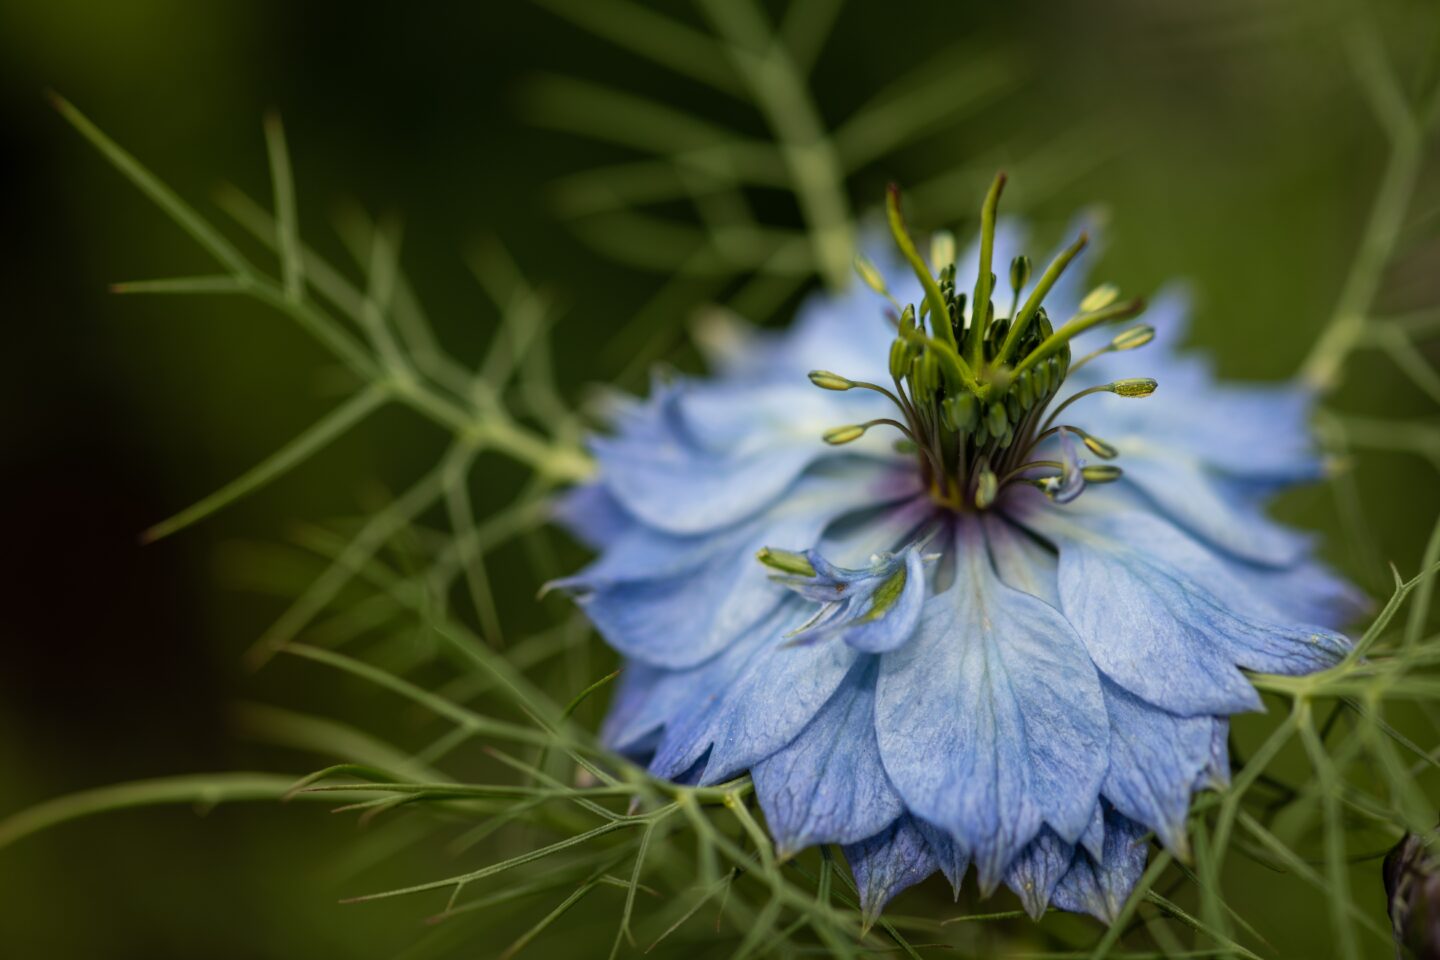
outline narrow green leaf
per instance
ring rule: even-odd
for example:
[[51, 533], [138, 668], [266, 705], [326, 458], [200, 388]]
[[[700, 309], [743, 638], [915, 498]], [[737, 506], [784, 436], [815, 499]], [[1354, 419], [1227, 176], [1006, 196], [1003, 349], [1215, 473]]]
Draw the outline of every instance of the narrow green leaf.
[[228, 484], [184, 510], [144, 531], [141, 536], [141, 542], [152, 543], [192, 525], [274, 481], [305, 461], [381, 407], [389, 398], [389, 391], [381, 385], [372, 385], [362, 389], [309, 427], [291, 441]]

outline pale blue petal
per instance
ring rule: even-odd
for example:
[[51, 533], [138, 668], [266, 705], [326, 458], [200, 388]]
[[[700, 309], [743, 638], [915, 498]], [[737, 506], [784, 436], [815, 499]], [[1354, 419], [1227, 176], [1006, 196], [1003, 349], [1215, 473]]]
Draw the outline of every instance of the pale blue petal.
[[1053, 890], [1051, 901], [1057, 906], [1068, 911], [1089, 913], [1107, 924], [1114, 922], [1143, 873], [1148, 854], [1148, 846], [1144, 841], [1145, 829], [1113, 811], [1106, 811], [1104, 855], [1098, 863], [1086, 851], [1077, 852], [1070, 868]]
[[628, 511], [654, 527], [677, 533], [703, 532], [747, 519], [780, 497], [810, 464], [827, 452], [817, 438], [815, 446], [787, 445], [758, 450], [740, 458], [692, 453], [678, 454], [657, 445], [594, 440], [591, 447], [603, 468], [608, 486]]
[[1110, 722], [1110, 765], [1101, 790], [1119, 812], [1154, 831], [1164, 845], [1183, 859], [1188, 856], [1185, 826], [1193, 782], [1210, 760], [1214, 720], [1208, 716], [1179, 717], [1150, 705], [1107, 678], [1101, 678]]
[[874, 727], [874, 689], [878, 663], [872, 658], [861, 658], [826, 704], [791, 743], [754, 766], [752, 773], [756, 794], [782, 857], [818, 843], [855, 843], [879, 833], [905, 810], [882, 767]]
[[1060, 548], [1059, 583], [1064, 616], [1076, 627], [1096, 665], [1110, 678], [1150, 703], [1180, 715], [1226, 714], [1259, 708], [1259, 698], [1237, 666], [1271, 672], [1306, 673], [1330, 664], [1343, 654], [1348, 642], [1329, 631], [1277, 620], [1272, 606], [1224, 568], [1224, 564], [1167, 523], [1149, 515], [1127, 512], [1092, 512], [1069, 507], [1064, 514], [1052, 509], [1033, 511], [1023, 522]]
[[1230, 766], [1228, 746], [1229, 723], [1227, 718], [1214, 718], [1212, 722], [1212, 733], [1207, 764], [1197, 777], [1194, 786], [1195, 790], [1208, 789], [1223, 790], [1230, 786]]
[[647, 728], [637, 728], [637, 722], [644, 724], [640, 719], [646, 704], [667, 672], [638, 661], [628, 661], [623, 667], [601, 733], [602, 743], [608, 748], [633, 757], [653, 749], [654, 743], [645, 743], [647, 736], [658, 731], [660, 724], [655, 722]]
[[955, 838], [943, 830], [922, 820], [916, 819], [913, 821], [924, 837], [941, 871], [951, 886], [954, 897], [958, 900], [964, 876], [969, 867], [970, 859], [968, 852]]
[[710, 754], [700, 782], [710, 784], [738, 775], [789, 744], [830, 699], [860, 654], [842, 644], [795, 645], [784, 643], [784, 635], [797, 624], [803, 614], [798, 601], [787, 601], [781, 609], [796, 612], [774, 617], [762, 627], [751, 632], [761, 640], [735, 644], [747, 653], [734, 657], [728, 649], [717, 658], [726, 664], [692, 685], [694, 697], [667, 727], [650, 767], [660, 777], [672, 776]]
[[1058, 581], [1058, 557], [1052, 547], [1039, 542], [1027, 532], [1009, 522], [996, 512], [989, 512], [981, 519], [996, 571], [1002, 581], [1014, 589], [1028, 593], [1058, 609], [1060, 605]]
[[1054, 608], [999, 581], [991, 567], [978, 522], [966, 517], [955, 540], [958, 567], [956, 585], [926, 603], [916, 635], [909, 644], [883, 657], [877, 696], [877, 731], [887, 772], [913, 812], [957, 837], [977, 864], [982, 891], [993, 889], [1009, 862], [1046, 821], [1071, 840], [1079, 836], [1087, 824], [1105, 767], [1108, 732], [1098, 676], [1077, 636]]
[[562, 494], [554, 503], [552, 517], [585, 546], [598, 550], [613, 542], [637, 525], [635, 518], [627, 513], [603, 483], [593, 482], [580, 485]]
[[1005, 883], [1021, 900], [1026, 911], [1032, 919], [1038, 919], [1045, 912], [1056, 885], [1070, 867], [1075, 848], [1048, 828], [1042, 828], [1036, 837], [1012, 862], [1006, 874]]
[[1271, 520], [1253, 498], [1238, 495], [1233, 482], [1205, 467], [1199, 460], [1177, 452], [1134, 447], [1121, 449], [1124, 481], [1137, 487], [1154, 505], [1181, 526], [1218, 549], [1253, 562], [1271, 566], [1286, 566], [1297, 561], [1312, 551], [1314, 537], [1289, 529]]
[[1103, 857], [1105, 830], [1105, 810], [1108, 806], [1102, 799], [1098, 799], [1091, 813], [1091, 819], [1085, 831], [1079, 839], [1078, 846], [1089, 852], [1092, 857], [1098, 861]]
[[931, 850], [911, 817], [904, 815], [883, 831], [858, 843], [844, 846], [843, 851], [854, 875], [859, 892], [862, 912], [867, 924], [874, 921], [889, 901], [901, 891], [927, 878], [937, 870], [937, 863]]

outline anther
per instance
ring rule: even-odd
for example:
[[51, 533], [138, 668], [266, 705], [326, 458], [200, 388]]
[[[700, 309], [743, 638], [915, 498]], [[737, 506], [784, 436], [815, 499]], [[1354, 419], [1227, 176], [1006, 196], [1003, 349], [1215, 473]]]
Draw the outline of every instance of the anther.
[[816, 575], [816, 571], [807, 557], [800, 553], [768, 547], [762, 547], [756, 554], [756, 559], [766, 566], [784, 573], [812, 577]]
[[1118, 466], [1106, 464], [1083, 467], [1081, 473], [1087, 483], [1106, 483], [1115, 481], [1123, 477], [1123, 470]]
[[823, 370], [814, 370], [807, 375], [814, 385], [823, 389], [834, 391], [847, 391], [857, 386], [854, 382], [837, 374]]
[[1130, 378], [1115, 381], [1107, 385], [1111, 392], [1123, 397], [1137, 398], [1150, 396], [1156, 389], [1158, 385], [1154, 379], [1146, 378]]

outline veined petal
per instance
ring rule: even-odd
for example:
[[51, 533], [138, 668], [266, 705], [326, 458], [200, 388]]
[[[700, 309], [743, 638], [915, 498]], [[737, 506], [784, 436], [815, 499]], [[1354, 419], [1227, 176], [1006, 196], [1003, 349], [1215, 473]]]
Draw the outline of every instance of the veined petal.
[[1065, 910], [1088, 913], [1108, 924], [1115, 921], [1143, 872], [1148, 855], [1148, 848], [1143, 839], [1145, 832], [1143, 828], [1114, 811], [1106, 811], [1104, 855], [1098, 862], [1083, 850], [1077, 852], [1069, 869], [1053, 890], [1051, 902]]
[[881, 763], [874, 727], [874, 690], [878, 664], [874, 657], [859, 658], [838, 689], [793, 741], [755, 766], [752, 771], [756, 794], [782, 857], [816, 843], [857, 843], [878, 833], [904, 813], [902, 801], [890, 783]]
[[[1273, 672], [1305, 673], [1334, 662], [1347, 647], [1344, 638], [1318, 627], [1295, 626], [1275, 620], [1249, 587], [1228, 575], [1212, 556], [1157, 517], [1135, 512], [1097, 512], [1067, 509], [1064, 515], [1051, 508], [1027, 514], [1024, 523], [1059, 548], [1059, 586], [1065, 618], [1076, 627], [1097, 667], [1123, 687], [1151, 703], [1178, 715], [1227, 714], [1259, 708], [1259, 697], [1237, 667]], [[1197, 561], [1195, 568], [1181, 570], [1176, 559]], [[1193, 574], [1203, 571], [1207, 581], [1201, 584]]]
[[1212, 789], [1223, 790], [1230, 786], [1230, 766], [1228, 746], [1229, 723], [1227, 718], [1214, 718], [1212, 724], [1212, 732], [1209, 755], [1206, 766], [1197, 776], [1194, 790]]
[[758, 450], [738, 458], [687, 452], [683, 454], [649, 444], [596, 439], [591, 446], [606, 475], [607, 485], [628, 511], [655, 528], [682, 534], [708, 531], [749, 518], [779, 498], [811, 463], [828, 453], [818, 438], [814, 445], [787, 444]]
[[843, 644], [795, 645], [784, 643], [784, 636], [804, 617], [799, 602], [787, 599], [764, 625], [748, 632], [752, 636], [719, 655], [713, 670], [699, 669], [691, 685], [693, 698], [667, 726], [650, 769], [660, 777], [672, 777], [709, 755], [700, 783], [716, 783], [745, 771], [790, 743], [829, 700], [860, 655]]
[[1124, 479], [1179, 525], [1221, 550], [1258, 564], [1286, 567], [1307, 555], [1312, 549], [1313, 537], [1288, 529], [1270, 519], [1252, 498], [1238, 495], [1232, 481], [1207, 469], [1198, 459], [1178, 452], [1158, 450], [1143, 444], [1121, 443], [1120, 448], [1123, 459]]
[[1120, 813], [1154, 831], [1164, 845], [1182, 859], [1188, 856], [1185, 823], [1194, 781], [1210, 760], [1214, 720], [1208, 716], [1179, 717], [1152, 706], [1105, 677], [1101, 677], [1110, 724], [1110, 764], [1101, 790]]
[[937, 870], [937, 863], [924, 837], [909, 815], [899, 818], [883, 831], [858, 843], [846, 845], [843, 850], [853, 872], [860, 895], [862, 914], [867, 925], [873, 922], [887, 903], [899, 892], [927, 878]]
[[958, 900], [964, 876], [970, 865], [970, 855], [957, 839], [945, 831], [922, 820], [912, 818], [926, 841], [938, 864], [940, 870], [951, 885], [954, 898]]
[[877, 696], [877, 728], [882, 757], [892, 781], [914, 813], [953, 834], [974, 857], [983, 891], [993, 889], [1011, 859], [1047, 821], [1069, 840], [1078, 837], [1087, 824], [1104, 771], [1108, 731], [1098, 676], [1077, 635], [1054, 608], [1001, 582], [991, 568], [980, 526], [972, 517], [957, 521], [955, 585], [927, 602], [912, 642], [883, 657]]
[[1013, 860], [1006, 874], [1006, 884], [1021, 900], [1028, 915], [1033, 919], [1039, 919], [1046, 909], [1056, 885], [1069, 869], [1075, 853], [1075, 847], [1062, 839], [1046, 826]]

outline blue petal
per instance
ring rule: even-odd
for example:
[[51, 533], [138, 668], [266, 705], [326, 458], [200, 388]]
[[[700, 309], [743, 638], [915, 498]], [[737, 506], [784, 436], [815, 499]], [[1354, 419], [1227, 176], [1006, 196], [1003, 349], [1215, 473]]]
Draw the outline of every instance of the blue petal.
[[910, 816], [902, 816], [883, 831], [858, 843], [844, 846], [843, 850], [852, 870], [860, 895], [860, 903], [867, 926], [877, 918], [886, 904], [899, 892], [927, 878], [937, 870], [937, 863], [924, 837]]
[[1209, 716], [1179, 717], [1147, 704], [1107, 678], [1101, 678], [1110, 722], [1110, 765], [1101, 790], [1119, 812], [1153, 830], [1164, 845], [1182, 859], [1188, 858], [1185, 824], [1193, 782], [1210, 760], [1214, 721]]
[[646, 735], [658, 730], [658, 723], [644, 729], [636, 729], [636, 723], [666, 671], [634, 660], [624, 663], [615, 693], [601, 731], [601, 742], [608, 748], [632, 757], [652, 751], [655, 743], [646, 743]]
[[1078, 846], [1089, 852], [1092, 857], [1098, 861], [1103, 857], [1105, 830], [1105, 810], [1110, 809], [1103, 799], [1098, 799], [1092, 811], [1090, 822], [1078, 842]]
[[958, 900], [964, 876], [969, 867], [970, 859], [968, 852], [955, 838], [941, 829], [916, 818], [914, 822], [923, 835], [943, 874], [951, 885], [954, 898]]
[[756, 794], [782, 857], [817, 843], [855, 843], [880, 832], [904, 812], [902, 803], [883, 770], [874, 729], [874, 689], [878, 663], [872, 658], [860, 658], [824, 707], [790, 744], [754, 766], [752, 773]]
[[672, 777], [710, 753], [700, 782], [710, 784], [738, 775], [789, 744], [829, 700], [860, 655], [842, 644], [787, 645], [782, 637], [801, 620], [798, 602], [783, 603], [779, 614], [717, 657], [714, 666], [698, 668], [688, 684], [693, 696], [667, 727], [650, 769], [660, 777]]
[[1070, 867], [1075, 848], [1048, 828], [1043, 828], [1036, 837], [1012, 862], [1006, 874], [1006, 885], [1019, 896], [1026, 911], [1032, 919], [1039, 919], [1046, 909], [1057, 884]]
[[883, 398], [866, 391], [852, 391], [855, 397], [817, 390], [804, 383], [791, 387], [746, 387], [678, 381], [660, 389], [650, 403], [628, 413], [615, 436], [593, 438], [590, 442], [608, 489], [630, 513], [655, 528], [687, 535], [712, 530], [750, 518], [784, 494], [811, 462], [866, 452], [886, 455], [886, 439], [880, 434], [839, 451], [820, 441], [824, 430], [885, 409]]
[[1068, 911], [1089, 913], [1107, 924], [1114, 922], [1143, 873], [1148, 854], [1148, 847], [1143, 841], [1145, 830], [1114, 811], [1106, 811], [1104, 855], [1098, 864], [1086, 851], [1077, 852], [1068, 871], [1056, 886], [1052, 894], [1052, 903]]
[[1269, 672], [1304, 673], [1329, 665], [1342, 655], [1348, 642], [1325, 629], [1281, 622], [1271, 605], [1225, 568], [1223, 563], [1161, 519], [1137, 512], [1090, 512], [1073, 508], [1036, 510], [1023, 521], [1060, 548], [1059, 583], [1064, 615], [1080, 634], [1095, 664], [1113, 680], [1147, 701], [1179, 715], [1226, 714], [1259, 708], [1259, 697], [1236, 666]]
[[997, 512], [990, 512], [982, 518], [987, 541], [998, 577], [1008, 586], [1036, 597], [1056, 609], [1060, 607], [1058, 580], [1058, 557], [1053, 549], [1036, 541], [1030, 534], [1012, 524]]
[[1310, 552], [1314, 538], [1289, 529], [1271, 520], [1253, 498], [1239, 494], [1233, 482], [1207, 468], [1197, 459], [1172, 450], [1158, 450], [1138, 445], [1125, 445], [1121, 450], [1125, 483], [1134, 485], [1159, 509], [1189, 531], [1217, 548], [1261, 565], [1288, 566]]
[[583, 544], [593, 549], [600, 549], [619, 538], [635, 526], [636, 521], [607, 490], [603, 483], [591, 482], [568, 490], [557, 499], [553, 508], [553, 518]]
[[975, 859], [983, 892], [991, 891], [1014, 855], [1033, 838], [1043, 820], [1063, 836], [1075, 840], [1087, 824], [1104, 771], [1108, 731], [1098, 676], [1077, 635], [1053, 607], [1001, 583], [991, 568], [979, 524], [972, 518], [961, 518], [956, 537], [957, 580], [950, 590], [926, 602], [918, 631], [909, 644], [883, 657], [877, 697], [877, 731], [887, 773], [913, 813], [953, 834]]
[[1194, 786], [1195, 790], [1208, 789], [1224, 790], [1230, 786], [1230, 767], [1228, 747], [1229, 721], [1224, 718], [1214, 718], [1212, 724], [1212, 733], [1209, 754], [1206, 766], [1197, 776]]

